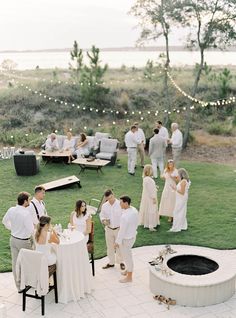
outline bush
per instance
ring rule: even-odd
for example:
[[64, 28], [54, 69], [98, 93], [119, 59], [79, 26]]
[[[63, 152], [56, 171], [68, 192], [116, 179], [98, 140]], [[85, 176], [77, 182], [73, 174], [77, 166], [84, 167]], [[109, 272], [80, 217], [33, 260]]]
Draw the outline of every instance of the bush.
[[223, 126], [222, 124], [218, 123], [214, 123], [207, 127], [207, 132], [212, 135], [220, 135], [231, 136], [232, 134], [232, 129], [231, 127]]

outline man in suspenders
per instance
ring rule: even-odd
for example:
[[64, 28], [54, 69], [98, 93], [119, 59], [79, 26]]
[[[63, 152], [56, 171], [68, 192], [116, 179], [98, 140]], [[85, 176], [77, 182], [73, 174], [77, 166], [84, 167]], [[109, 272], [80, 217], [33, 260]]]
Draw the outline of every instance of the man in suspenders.
[[34, 192], [35, 193], [33, 199], [32, 199], [28, 208], [32, 217], [33, 222], [35, 226], [39, 223], [39, 219], [42, 215], [43, 216], [47, 215], [47, 210], [46, 212], [45, 204], [43, 201], [45, 194], [45, 188], [42, 186], [36, 186]]

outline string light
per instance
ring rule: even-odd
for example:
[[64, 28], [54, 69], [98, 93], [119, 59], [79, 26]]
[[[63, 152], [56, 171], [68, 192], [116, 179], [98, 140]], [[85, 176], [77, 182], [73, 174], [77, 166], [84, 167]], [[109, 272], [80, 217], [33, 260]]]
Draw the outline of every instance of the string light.
[[[167, 69], [165, 69], [168, 77], [172, 84], [183, 96], [196, 103], [197, 103], [203, 107], [209, 106], [215, 106], [228, 105], [236, 102], [236, 97], [233, 96], [226, 100], [226, 99], [208, 102], [203, 101], [191, 96], [181, 89], [173, 79], [171, 75]], [[59, 103], [59, 104], [67, 106], [75, 107], [74, 103], [71, 104], [64, 100], [60, 100], [37, 91], [38, 90], [32, 90], [28, 85], [24, 86], [24, 84], [16, 82], [19, 87], [24, 88], [30, 92], [43, 97], [51, 102]], [[129, 112], [124, 110], [124, 115], [130, 114], [134, 116], [143, 115], [140, 119], [144, 121], [145, 112], [148, 116], [153, 113], [156, 116], [160, 115], [158, 110], [148, 110], [147, 112], [143, 111], [133, 111]], [[121, 112], [106, 109], [100, 110], [85, 106], [81, 108], [84, 111], [88, 110], [91, 112], [102, 112], [103, 114], [108, 113], [115, 113], [117, 116]], [[166, 109], [159, 110], [170, 115], [172, 111], [177, 113], [178, 115], [182, 111], [186, 111], [186, 106], [181, 109], [177, 109], [175, 108], [171, 111]], [[58, 84], [63, 84], [68, 85], [72, 83], [67, 82], [60, 81], [56, 81], [57, 85]], [[110, 84], [107, 82], [99, 83], [95, 83], [95, 85], [101, 85]], [[194, 104], [187, 109], [194, 110], [195, 108]], [[20, 78], [22, 81], [22, 76], [13, 75], [17, 78]], [[9, 77], [11, 75], [1, 72], [5, 75]], [[138, 80], [143, 80], [143, 77], [138, 77]], [[77, 105], [77, 109], [80, 110], [80, 105]], [[151, 76], [155, 76], [156, 74], [152, 72]], [[114, 80], [109, 83], [113, 85]], [[51, 83], [54, 83], [55, 81], [50, 80]], [[10, 80], [15, 81], [14, 77]], [[46, 82], [46, 79], [43, 79], [43, 82]], [[123, 81], [127, 82], [127, 78]], [[113, 121], [113, 125], [117, 124]], [[75, 81], [72, 84], [76, 85]], [[80, 85], [83, 85], [83, 82], [81, 82]], [[88, 83], [90, 86], [91, 84], [89, 81]], [[131, 80], [137, 80], [132, 78]], [[116, 82], [120, 82], [118, 79]], [[159, 73], [162, 74], [161, 70]], [[11, 72], [14, 74], [16, 72]]]

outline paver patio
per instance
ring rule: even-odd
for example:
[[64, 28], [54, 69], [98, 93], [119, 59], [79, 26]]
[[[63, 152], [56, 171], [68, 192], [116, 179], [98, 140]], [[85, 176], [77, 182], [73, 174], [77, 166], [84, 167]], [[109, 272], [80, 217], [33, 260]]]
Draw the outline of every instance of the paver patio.
[[[102, 317], [107, 318], [124, 318], [128, 317], [145, 318], [155, 317], [162, 318], [168, 317], [169, 318], [195, 317], [204, 318], [232, 318], [236, 317], [236, 293], [232, 298], [225, 302], [220, 304], [206, 307], [195, 307], [171, 306], [170, 310], [163, 304], [159, 305], [157, 301], [153, 300], [153, 296], [149, 290], [149, 279], [148, 262], [152, 257], [157, 256], [157, 251], [163, 246], [158, 246], [137, 247], [133, 251], [135, 266], [134, 279], [133, 283], [127, 284], [122, 284], [118, 282], [120, 275], [118, 267], [105, 270], [101, 267], [107, 263], [107, 258], [100, 259], [95, 261], [96, 275], [94, 279], [94, 291], [84, 299], [82, 299], [76, 303], [62, 304], [55, 304], [53, 292], [46, 296], [46, 313], [45, 317], [68, 318], [74, 318], [76, 317], [85, 318], [89, 317], [98, 318]], [[40, 301], [32, 299], [27, 299], [27, 303], [26, 312], [23, 314], [21, 305], [22, 295], [17, 293], [15, 287], [12, 273], [0, 273], [0, 304], [5, 303], [7, 315], [4, 318], [41, 317], [40, 306]], [[236, 250], [224, 250], [221, 257], [235, 257], [234, 267], [236, 263]], [[178, 249], [178, 245], [173, 245], [173, 249]], [[0, 311], [0, 318], [2, 317]]]

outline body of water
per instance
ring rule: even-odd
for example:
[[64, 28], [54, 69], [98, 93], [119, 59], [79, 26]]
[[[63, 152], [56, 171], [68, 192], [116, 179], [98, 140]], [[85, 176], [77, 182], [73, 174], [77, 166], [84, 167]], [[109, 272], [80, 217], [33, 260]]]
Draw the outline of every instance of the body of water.
[[[17, 69], [21, 70], [30, 69], [34, 69], [38, 66], [43, 69], [64, 68], [68, 68], [70, 60], [70, 52], [23, 52], [21, 53], [17, 52], [15, 53], [0, 53], [0, 64], [6, 59], [10, 59], [17, 63]], [[155, 61], [156, 62], [161, 51], [104, 51], [100, 53], [100, 58], [103, 64], [107, 63], [110, 68], [119, 68], [123, 65], [130, 67], [134, 66], [137, 67], [144, 67], [148, 59]], [[236, 66], [236, 52], [208, 51], [205, 55], [205, 60], [209, 66], [210, 65]], [[190, 66], [200, 62], [199, 52], [178, 51], [174, 51], [170, 53], [171, 65], [174, 66], [184, 66], [186, 65]]]

